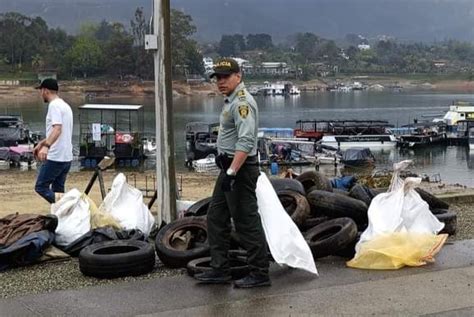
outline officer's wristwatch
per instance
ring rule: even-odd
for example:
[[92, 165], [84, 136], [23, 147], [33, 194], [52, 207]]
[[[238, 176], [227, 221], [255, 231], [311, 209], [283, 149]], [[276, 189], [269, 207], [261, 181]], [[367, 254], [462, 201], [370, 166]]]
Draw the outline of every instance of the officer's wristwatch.
[[235, 176], [236, 174], [235, 170], [231, 169], [233, 168], [228, 168], [226, 172], [227, 175], [230, 176]]

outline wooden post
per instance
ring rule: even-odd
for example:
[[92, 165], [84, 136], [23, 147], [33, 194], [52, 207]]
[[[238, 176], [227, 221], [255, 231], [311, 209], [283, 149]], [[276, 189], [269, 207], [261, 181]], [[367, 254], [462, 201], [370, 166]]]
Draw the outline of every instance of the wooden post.
[[153, 25], [153, 34], [157, 42], [157, 48], [154, 53], [155, 87], [156, 140], [157, 144], [156, 159], [156, 173], [158, 210], [157, 223], [159, 226], [163, 221], [169, 223], [176, 218], [176, 187], [174, 153], [174, 141], [172, 115], [172, 97], [170, 31], [170, 0], [154, 0]]

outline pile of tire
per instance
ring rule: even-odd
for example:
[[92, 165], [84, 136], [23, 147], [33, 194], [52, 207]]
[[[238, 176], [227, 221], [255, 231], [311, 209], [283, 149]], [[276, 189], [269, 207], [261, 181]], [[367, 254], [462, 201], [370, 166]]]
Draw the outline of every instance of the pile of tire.
[[[353, 257], [355, 253], [355, 246], [359, 239], [362, 232], [368, 227], [368, 209], [374, 197], [387, 189], [375, 189], [356, 183], [347, 191], [332, 188], [330, 179], [316, 171], [306, 171], [294, 179], [271, 179], [272, 184], [285, 209], [302, 232], [313, 253], [314, 258], [319, 258], [331, 255], [340, 256], [348, 258]], [[456, 214], [448, 209], [450, 205], [421, 188], [415, 189], [428, 204], [431, 211], [445, 226], [441, 233], [456, 234]]]
[[[315, 259], [333, 255], [337, 256], [352, 257], [361, 231], [367, 226], [367, 203], [349, 196], [347, 192], [337, 190], [333, 188], [329, 179], [317, 171], [309, 171], [303, 173], [294, 179], [271, 179], [272, 184], [283, 206], [299, 228], [308, 244]], [[288, 204], [288, 191], [293, 191], [292, 195], [299, 198]], [[297, 207], [292, 206], [297, 203]]]
[[[372, 199], [384, 190], [373, 189], [357, 183], [352, 186], [349, 191], [344, 191], [333, 188], [329, 179], [319, 172], [309, 171], [303, 173], [294, 179], [284, 178], [271, 178], [270, 180], [284, 208], [301, 231], [311, 250], [314, 258], [319, 258], [332, 255], [350, 258], [355, 255], [355, 246], [362, 232], [367, 228], [368, 222], [367, 211]], [[155, 250], [160, 260], [165, 266], [175, 268], [187, 268], [190, 275], [210, 269], [210, 250], [207, 238], [207, 222], [206, 215], [212, 198], [208, 197], [198, 201], [190, 207], [184, 214], [184, 218], [176, 220], [160, 229], [155, 240]], [[454, 234], [456, 227], [456, 214], [449, 211], [449, 205], [425, 191], [417, 189], [423, 199], [427, 201], [433, 214], [446, 224], [443, 232]], [[241, 275], [248, 271], [245, 255], [242, 250], [234, 230], [232, 230], [231, 235], [230, 259], [233, 276]]]

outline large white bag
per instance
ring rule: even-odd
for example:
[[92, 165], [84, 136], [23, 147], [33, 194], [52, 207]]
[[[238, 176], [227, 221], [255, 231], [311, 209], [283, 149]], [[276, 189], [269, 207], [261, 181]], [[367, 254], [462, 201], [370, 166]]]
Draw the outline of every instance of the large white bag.
[[285, 264], [291, 267], [300, 268], [318, 275], [317, 269], [310, 249], [301, 233], [281, 204], [279, 199], [273, 187], [265, 174], [261, 173], [258, 179], [257, 184], [256, 193], [258, 205], [258, 211], [261, 217], [263, 227], [268, 245], [271, 253], [276, 262], [280, 264]]
[[147, 236], [149, 235], [155, 220], [148, 208], [143, 201], [143, 195], [141, 191], [127, 184], [124, 173], [119, 173], [114, 180], [111, 189], [100, 206], [98, 210], [109, 213], [118, 221], [123, 228], [128, 230], [133, 229], [139, 229]]
[[362, 234], [360, 239], [356, 247], [356, 251], [359, 250], [361, 244], [374, 238], [379, 235], [397, 232], [408, 232], [425, 234], [437, 234], [445, 226], [431, 212], [428, 205], [415, 190], [415, 186], [421, 183], [421, 179], [408, 177], [403, 181], [399, 176], [400, 172], [408, 167], [413, 161], [408, 160], [394, 164], [394, 171], [390, 187], [388, 192], [377, 195], [372, 201], [369, 207], [368, 212], [369, 224], [367, 228]]
[[68, 192], [56, 203], [51, 205], [51, 214], [56, 215], [58, 219], [58, 225], [55, 231], [55, 242], [57, 245], [64, 246], [68, 245], [84, 234], [91, 230], [90, 219], [90, 204], [86, 196], [81, 193], [78, 189], [73, 189]]

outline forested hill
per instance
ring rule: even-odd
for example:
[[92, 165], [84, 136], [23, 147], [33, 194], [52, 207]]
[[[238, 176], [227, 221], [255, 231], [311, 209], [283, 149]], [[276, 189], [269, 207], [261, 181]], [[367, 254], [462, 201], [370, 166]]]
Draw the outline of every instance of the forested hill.
[[[474, 42], [474, 0], [291, 0], [171, 0], [172, 7], [182, 10], [191, 15], [198, 30], [196, 36], [199, 40], [212, 41], [220, 39], [222, 34], [230, 34], [269, 33], [276, 41], [284, 39], [287, 35], [299, 32], [311, 32], [327, 38], [341, 38], [348, 33], [359, 33], [367, 37], [379, 35], [390, 35], [401, 39], [423, 41], [443, 40], [449, 38]], [[150, 12], [152, 0], [0, 0], [0, 12], [15, 11], [28, 15], [42, 16], [50, 26], [58, 26], [72, 33], [78, 30], [79, 25], [86, 21], [98, 22], [103, 19], [121, 22], [128, 26], [136, 7], [144, 7], [145, 12]]]

